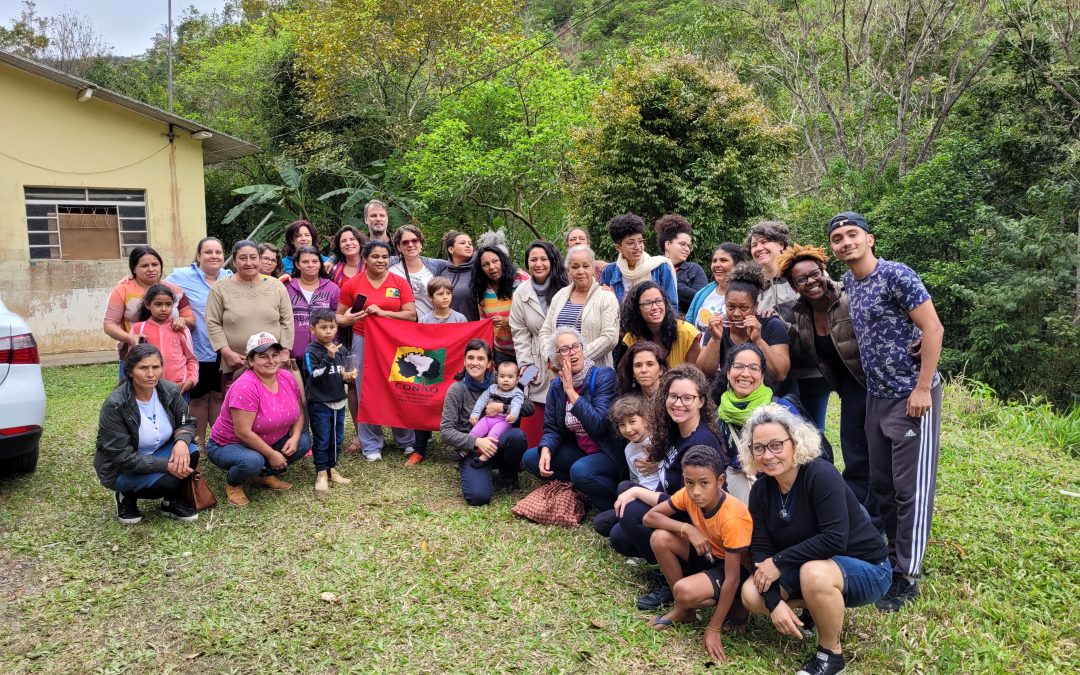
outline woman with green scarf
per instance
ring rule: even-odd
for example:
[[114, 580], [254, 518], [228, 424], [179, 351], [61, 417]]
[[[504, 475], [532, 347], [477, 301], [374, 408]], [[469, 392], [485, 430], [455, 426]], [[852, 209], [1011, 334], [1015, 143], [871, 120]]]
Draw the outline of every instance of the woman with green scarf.
[[775, 397], [771, 388], [765, 384], [766, 360], [763, 351], [752, 343], [746, 342], [729, 349], [723, 373], [729, 387], [721, 394], [717, 414], [722, 434], [721, 440], [727, 451], [726, 491], [745, 503], [749, 497], [751, 483], [740, 462], [738, 442], [743, 426], [757, 408], [772, 402], [776, 402], [797, 416], [804, 417], [794, 404], [786, 398]]

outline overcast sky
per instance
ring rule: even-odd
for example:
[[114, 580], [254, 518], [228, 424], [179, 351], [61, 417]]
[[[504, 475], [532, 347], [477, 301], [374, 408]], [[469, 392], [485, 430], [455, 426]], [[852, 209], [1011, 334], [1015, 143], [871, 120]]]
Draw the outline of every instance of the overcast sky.
[[[116, 55], [134, 55], [142, 53], [151, 46], [153, 37], [167, 22], [167, 0], [35, 0], [36, 9], [39, 16], [47, 17], [62, 13], [68, 9], [73, 9], [87, 17], [95, 28], [113, 48]], [[186, 7], [193, 6], [204, 12], [219, 10], [224, 6], [224, 0], [173, 0], [174, 26]], [[0, 25], [9, 25], [11, 18], [18, 15], [22, 8], [22, 0], [0, 0]]]

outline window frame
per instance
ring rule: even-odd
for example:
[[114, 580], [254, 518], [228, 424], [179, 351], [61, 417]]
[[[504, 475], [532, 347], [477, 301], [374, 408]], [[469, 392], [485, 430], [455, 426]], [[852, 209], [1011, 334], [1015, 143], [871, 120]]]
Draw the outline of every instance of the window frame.
[[[71, 261], [80, 259], [63, 257], [63, 240], [59, 222], [59, 206], [116, 208], [116, 236], [120, 255], [117, 260], [125, 260], [135, 246], [151, 245], [148, 225], [146, 191], [136, 189], [45, 186], [23, 186], [24, 213], [27, 236], [27, 248], [31, 262]], [[83, 199], [31, 196], [38, 191], [61, 191], [83, 194]], [[46, 234], [55, 235], [57, 244], [30, 244], [32, 234]], [[50, 206], [49, 216], [31, 215], [31, 207]], [[125, 235], [142, 234], [145, 242], [124, 244]], [[123, 216], [124, 208], [142, 208], [142, 216]], [[36, 223], [46, 222], [49, 229], [43, 230], [29, 229], [32, 221]], [[35, 257], [35, 252], [47, 251], [51, 254], [47, 257]], [[111, 195], [112, 199], [93, 198], [97, 195]], [[57, 257], [51, 255], [55, 248]], [[95, 258], [86, 258], [80, 260], [95, 260]], [[136, 227], [141, 222], [142, 228]]]

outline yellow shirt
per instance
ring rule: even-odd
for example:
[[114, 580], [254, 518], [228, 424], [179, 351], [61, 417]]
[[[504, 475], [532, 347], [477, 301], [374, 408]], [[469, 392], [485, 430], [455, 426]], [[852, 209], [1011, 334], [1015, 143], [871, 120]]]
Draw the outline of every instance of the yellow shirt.
[[[674, 367], [684, 363], [686, 355], [693, 345], [700, 333], [696, 328], [687, 322], [682, 320], [677, 320], [677, 333], [675, 343], [672, 347], [667, 357], [669, 367]], [[637, 338], [631, 334], [627, 333], [623, 339], [624, 344], [629, 347], [637, 342]]]

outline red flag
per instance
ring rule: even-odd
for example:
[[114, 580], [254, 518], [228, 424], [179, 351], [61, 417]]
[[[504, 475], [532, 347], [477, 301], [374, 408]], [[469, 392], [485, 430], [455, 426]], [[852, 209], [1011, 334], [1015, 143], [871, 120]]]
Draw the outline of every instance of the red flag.
[[421, 430], [439, 430], [444, 397], [456, 374], [462, 372], [465, 347], [470, 339], [478, 338], [492, 344], [493, 326], [491, 319], [457, 324], [423, 324], [369, 315], [365, 320], [365, 330], [361, 396], [357, 418], [358, 422]]

